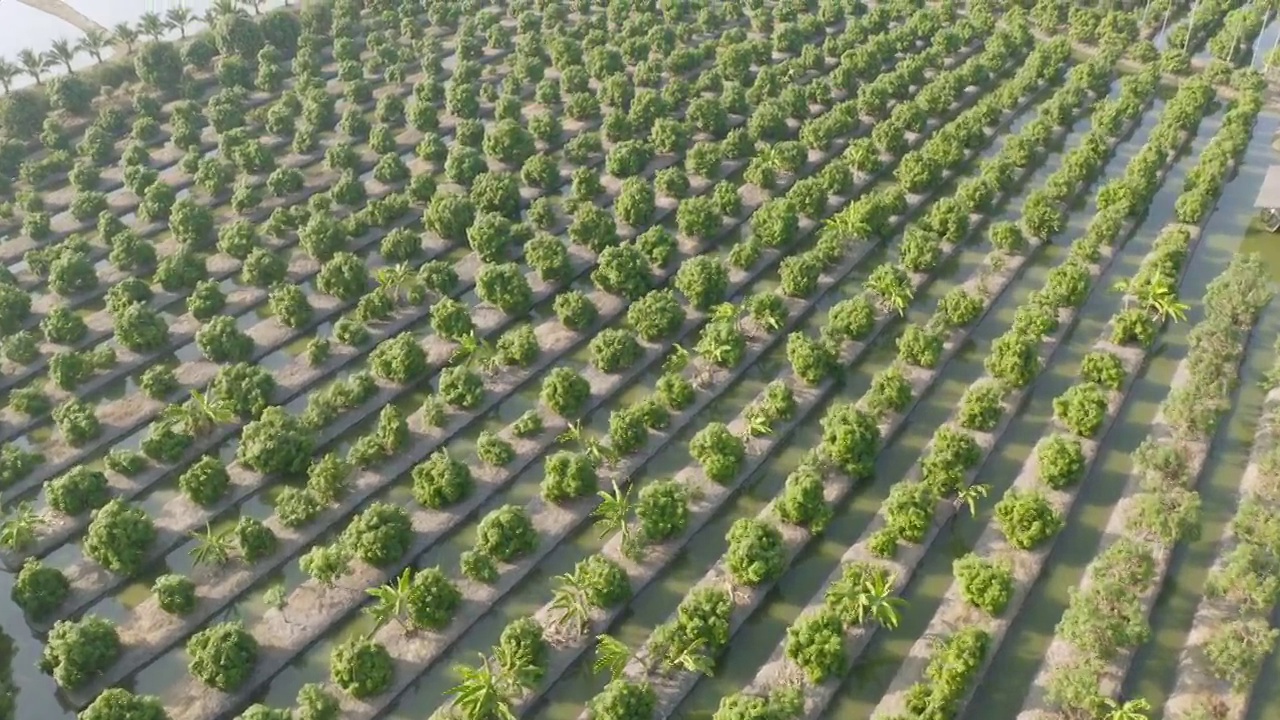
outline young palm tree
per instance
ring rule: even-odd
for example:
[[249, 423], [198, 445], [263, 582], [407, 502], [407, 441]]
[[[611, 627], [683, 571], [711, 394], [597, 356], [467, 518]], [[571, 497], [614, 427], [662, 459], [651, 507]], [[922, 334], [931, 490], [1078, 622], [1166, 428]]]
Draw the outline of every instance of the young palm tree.
[[85, 32], [84, 36], [80, 40], [78, 44], [78, 49], [86, 53], [94, 58], [96, 62], [101, 63], [103, 60], [103, 53], [111, 47], [112, 41], [111, 36], [103, 30], [94, 28]]
[[192, 538], [196, 540], [197, 544], [190, 552], [195, 565], [219, 566], [224, 565], [229, 561], [232, 548], [232, 540], [230, 531], [215, 533], [207, 522], [205, 532], [196, 531], [192, 532]]
[[454, 364], [459, 364], [469, 369], [474, 369], [483, 372], [489, 372], [497, 368], [496, 353], [491, 343], [479, 338], [473, 331], [459, 341], [459, 347], [455, 350], [451, 360]]
[[630, 655], [629, 649], [619, 640], [608, 634], [597, 635], [596, 658], [593, 668], [594, 672], [598, 674], [607, 672], [611, 680], [618, 680], [624, 671]]
[[66, 69], [68, 74], [73, 73], [72, 63], [76, 57], [79, 51], [79, 46], [64, 38], [60, 38], [51, 43], [50, 50], [45, 54], [50, 64], [62, 64]]
[[378, 601], [366, 609], [366, 613], [375, 619], [375, 627], [369, 632], [370, 636], [393, 619], [404, 626], [404, 618], [408, 617], [410, 599], [413, 593], [411, 568], [406, 567], [396, 580], [375, 588], [367, 589], [367, 593]]
[[690, 358], [690, 354], [688, 350], [679, 344], [675, 344], [671, 349], [671, 354], [664, 360], [663, 367], [664, 372], [675, 373], [682, 371], [688, 365]]
[[14, 551], [22, 551], [27, 549], [35, 543], [37, 529], [45, 524], [44, 517], [36, 513], [30, 503], [26, 502], [20, 504], [13, 516], [6, 518], [0, 525], [0, 545]]
[[422, 287], [421, 277], [406, 263], [402, 263], [392, 266], [380, 268], [377, 273], [376, 278], [380, 287], [394, 302], [402, 298], [406, 298], [416, 289]]
[[168, 26], [159, 14], [154, 12], [146, 12], [139, 17], [138, 24], [138, 28], [141, 33], [149, 37], [154, 41], [159, 41], [167, 30]]
[[899, 609], [905, 605], [905, 601], [893, 595], [893, 581], [885, 575], [868, 578], [855, 596], [855, 612], [858, 625], [868, 621], [874, 621], [891, 630], [896, 628], [900, 621]]
[[768, 418], [761, 413], [749, 413], [747, 416], [747, 432], [750, 437], [763, 437], [772, 433], [773, 429]]
[[566, 430], [557, 438], [558, 442], [566, 444], [575, 442], [583, 446], [583, 451], [592, 464], [598, 467], [607, 465], [616, 459], [611, 449], [585, 427], [580, 420], [569, 424]]
[[495, 646], [493, 650], [494, 660], [501, 674], [500, 679], [508, 697], [518, 696], [525, 691], [535, 687], [540, 676], [539, 668], [533, 664], [527, 654], [512, 646]]
[[5, 93], [11, 92], [13, 82], [23, 73], [22, 68], [7, 59], [0, 58], [0, 86], [2, 86]]
[[585, 633], [590, 628], [590, 615], [591, 607], [583, 580], [575, 572], [558, 576], [559, 586], [554, 590], [550, 613], [554, 629], [567, 632], [576, 637]]
[[188, 402], [167, 407], [163, 416], [166, 420], [182, 427], [182, 432], [194, 438], [201, 436], [218, 425], [231, 422], [235, 417], [230, 402], [222, 398], [211, 398], [200, 391], [192, 389]]
[[37, 85], [42, 84], [43, 75], [48, 69], [48, 61], [47, 57], [30, 49], [24, 49], [18, 53], [18, 61], [25, 73], [32, 77]]
[[736, 323], [742, 318], [742, 307], [731, 302], [724, 302], [714, 306], [711, 310], [708, 322], [717, 322]]
[[446, 695], [451, 696], [455, 705], [467, 720], [515, 720], [502, 674], [491, 666], [491, 661], [481, 653], [479, 666], [455, 665], [455, 670], [461, 677], [459, 684], [446, 691]]
[[188, 8], [182, 5], [167, 9], [164, 17], [169, 27], [173, 28], [178, 30], [181, 38], [185, 39], [187, 29], [195, 20], [195, 14]]
[[1176, 289], [1164, 284], [1149, 289], [1142, 300], [1147, 309], [1155, 315], [1158, 320], [1165, 321], [1181, 322], [1186, 320], [1189, 305], [1180, 301]]
[[592, 515], [595, 519], [595, 527], [600, 530], [600, 538], [616, 532], [621, 536], [621, 541], [623, 548], [629, 544], [632, 532], [629, 518], [632, 507], [630, 486], [625, 491], [614, 482], [612, 492], [601, 491], [597, 493], [601, 500], [601, 504], [593, 511]]
[[121, 22], [112, 27], [112, 35], [115, 41], [121, 44], [125, 45], [127, 51], [132, 52], [140, 36], [139, 31], [125, 22]]
[[976, 509], [978, 501], [987, 497], [990, 490], [990, 485], [974, 483], [976, 484], [964, 485], [957, 490], [956, 496], [953, 501], [957, 511], [963, 506], [968, 508], [971, 517], [976, 517]]
[[677, 649], [673, 648], [673, 652], [669, 652], [666, 661], [669, 668], [698, 673], [709, 677], [713, 675], [714, 666], [711, 660], [703, 651], [703, 640], [695, 639], [688, 646]]
[[1120, 703], [1111, 698], [1105, 698], [1105, 712], [1103, 716], [1104, 720], [1149, 720], [1146, 712], [1150, 710], [1150, 705], [1144, 698], [1138, 698]]

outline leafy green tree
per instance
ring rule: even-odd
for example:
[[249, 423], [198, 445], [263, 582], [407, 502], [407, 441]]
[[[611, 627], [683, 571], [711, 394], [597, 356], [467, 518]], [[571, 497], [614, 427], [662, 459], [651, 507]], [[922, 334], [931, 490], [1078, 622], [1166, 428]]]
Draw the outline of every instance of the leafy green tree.
[[356, 637], [335, 647], [330, 656], [330, 668], [333, 682], [356, 699], [371, 697], [388, 689], [394, 681], [395, 670], [393, 661], [385, 646], [367, 637]]
[[210, 687], [229, 692], [241, 686], [252, 676], [258, 655], [258, 643], [240, 622], [229, 622], [212, 626], [195, 634], [187, 641], [187, 652], [190, 656], [189, 669], [192, 675]]
[[11, 598], [32, 620], [43, 621], [52, 615], [62, 604], [70, 594], [70, 583], [62, 571], [54, 567], [45, 565], [37, 559], [29, 557], [24, 561], [11, 590]]
[[82, 687], [108, 669], [117, 659], [121, 651], [120, 641], [115, 626], [109, 621], [94, 615], [89, 615], [78, 621], [61, 621], [54, 625], [47, 638], [38, 666], [41, 671], [52, 676], [59, 686], [69, 691]]
[[86, 533], [83, 545], [86, 555], [111, 572], [124, 576], [132, 576], [141, 569], [156, 539], [157, 533], [153, 522], [143, 509], [131, 506], [118, 499], [113, 499], [96, 511]]

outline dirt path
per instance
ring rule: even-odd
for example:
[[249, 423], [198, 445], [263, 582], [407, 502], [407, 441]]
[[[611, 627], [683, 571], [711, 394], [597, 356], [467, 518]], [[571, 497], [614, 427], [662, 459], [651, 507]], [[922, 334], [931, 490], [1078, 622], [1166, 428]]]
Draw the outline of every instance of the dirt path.
[[58, 18], [68, 23], [78, 29], [83, 33], [87, 33], [91, 31], [108, 32], [107, 28], [91, 19], [61, 0], [17, 0], [22, 4], [26, 5]]

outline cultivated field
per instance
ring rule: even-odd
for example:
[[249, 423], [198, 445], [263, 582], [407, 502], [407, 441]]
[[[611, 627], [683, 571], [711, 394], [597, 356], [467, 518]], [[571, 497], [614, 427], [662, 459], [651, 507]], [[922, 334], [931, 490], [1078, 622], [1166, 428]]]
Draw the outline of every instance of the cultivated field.
[[[336, 0], [273, 9], [220, 1], [202, 18], [180, 9], [0, 63], [0, 483], [0, 557], [12, 599], [0, 619], [15, 643], [16, 718], [104, 720], [793, 719], [1241, 720], [1280, 713], [1272, 617], [1280, 592], [1280, 458], [1272, 431], [1280, 409], [1272, 300], [1274, 241], [1251, 224], [1252, 206], [1280, 119], [1265, 108], [1274, 5], [1236, 0], [1109, 5], [768, 0], [616, 1]], [[71, 74], [71, 61], [115, 46], [124, 57]], [[10, 91], [22, 71], [39, 84]]]

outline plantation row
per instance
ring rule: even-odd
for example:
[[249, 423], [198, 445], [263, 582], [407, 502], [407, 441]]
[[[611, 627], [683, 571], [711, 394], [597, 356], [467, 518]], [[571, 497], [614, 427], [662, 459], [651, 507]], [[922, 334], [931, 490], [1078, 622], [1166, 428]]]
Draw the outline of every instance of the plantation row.
[[[32, 590], [27, 596], [46, 605], [39, 609], [47, 612], [70, 613], [86, 605], [118, 581], [92, 567], [104, 559], [124, 574], [134, 571], [175, 544], [181, 536], [182, 529], [193, 529], [202, 517], [212, 517], [211, 513], [201, 509], [196, 515], [180, 505], [172, 517], [181, 524], [157, 523], [165, 534], [157, 542], [154, 531], [147, 531], [147, 518], [136, 510], [113, 501], [94, 513], [85, 542], [86, 560], [76, 566], [87, 568], [83, 571], [74, 568], [66, 574], [71, 578], [71, 583], [59, 582], [59, 571], [53, 568], [27, 565], [25, 582], [19, 582]], [[263, 411], [261, 417], [248, 425], [239, 445], [240, 459], [250, 471], [263, 472], [299, 470], [298, 461], [309, 454], [303, 430], [306, 426], [293, 419], [290, 415], [268, 409]], [[92, 675], [82, 667], [74, 667], [78, 661], [87, 660], [90, 664], [99, 663], [102, 659], [84, 658], [78, 654], [73, 659], [60, 648], [99, 646], [108, 651], [102, 643], [106, 638], [101, 621], [90, 618], [73, 625], [58, 625], [51, 636], [48, 666], [64, 684], [75, 685], [82, 683], [84, 675]], [[336, 495], [334, 488], [342, 484], [344, 471], [341, 462], [329, 456], [319, 461], [311, 475], [312, 482], [306, 490], [284, 491], [276, 505], [282, 522], [287, 514], [297, 525], [301, 525], [314, 518], [323, 499]], [[366, 465], [386, 459], [404, 445], [418, 446], [420, 443], [406, 443], [408, 432], [423, 432], [425, 427], [410, 426], [408, 419], [395, 417], [396, 407], [387, 405], [389, 386], [382, 390], [376, 390], [378, 397], [373, 398], [375, 406], [387, 408], [381, 413], [377, 429], [367, 436], [368, 440], [353, 446], [354, 463]], [[424, 349], [416, 345], [406, 336], [399, 336], [388, 344], [375, 350], [370, 360], [375, 373], [382, 381], [390, 383], [402, 382], [424, 372], [426, 360], [450, 356], [438, 342]], [[274, 554], [281, 538], [290, 539], [287, 532], [288, 523], [273, 524], [270, 520], [265, 524], [247, 517], [242, 519], [235, 532], [236, 543], [239, 547], [239, 553], [247, 560], [254, 560]], [[251, 488], [257, 479], [249, 480], [250, 476], [234, 473], [236, 465], [223, 473], [228, 477], [221, 478], [216, 464], [203, 460], [192, 468], [200, 467], [200, 471], [186, 483], [179, 483], [187, 493], [211, 497], [215, 505], [222, 502], [216, 490], [220, 485], [224, 490], [227, 486]], [[796, 210], [789, 205], [782, 210], [776, 210], [769, 217], [770, 223], [762, 224], [758, 219], [753, 224], [755, 249], [751, 240], [743, 244], [743, 253], [759, 253], [761, 244], [775, 245], [782, 244], [797, 232]], [[478, 395], [484, 381], [467, 364], [478, 364], [475, 359], [486, 352], [481, 344], [467, 338], [472, 337], [471, 333], [458, 332], [455, 339], [461, 341], [466, 358], [458, 358], [471, 361], [455, 368], [461, 370], [457, 375], [459, 392], [452, 393], [455, 405], [475, 404], [468, 396]], [[310, 562], [304, 562], [304, 567], [315, 570], [314, 574], [324, 577], [336, 577], [347, 562], [341, 558], [344, 552], [360, 551], [362, 545], [366, 546], [360, 557], [367, 562], [375, 549], [368, 546], [377, 539], [369, 538], [370, 542], [360, 543], [358, 537], [348, 546], [339, 548], [325, 547], [317, 548]], [[582, 402], [581, 382], [562, 373], [558, 378], [552, 373], [544, 383], [548, 406], [565, 414], [582, 409], [574, 405]], [[246, 402], [244, 393], [214, 392], [207, 398], [203, 395], [195, 397], [189, 407], [192, 413], [178, 419], [183, 421], [183, 430], [190, 429], [189, 423], [201, 426], [205, 430], [219, 421], [210, 417], [216, 414], [215, 403], [233, 396], [239, 402]], [[715, 280], [717, 271], [724, 277], [725, 267], [720, 265], [720, 270], [711, 269], [711, 288], [699, 288], [699, 282], [706, 284], [706, 279], [681, 281], [680, 277], [676, 277], [677, 285], [691, 302], [691, 308], [699, 305], [704, 308], [713, 304], [717, 295], [723, 297], [727, 290], [727, 279]], [[190, 583], [167, 575], [157, 585], [157, 602], [181, 614], [181, 609], [191, 604], [197, 591]], [[95, 476], [65, 480], [62, 484], [65, 489], [51, 495], [67, 497], [66, 489], [84, 490], [75, 501], [87, 509], [94, 507], [105, 493], [100, 489], [103, 483]], [[601, 372], [620, 369], [635, 352], [611, 347], [597, 336], [596, 364]], [[198, 558], [215, 563], [229, 559], [225, 537], [204, 537], [197, 546]], [[639, 283], [625, 276], [624, 266], [610, 275], [593, 274], [605, 278], [596, 282], [606, 287], [622, 286], [620, 290], [625, 296], [627, 289], [637, 294], [647, 288], [648, 283]], [[192, 639], [192, 648], [198, 648], [208, 643], [214, 645], [234, 643], [238, 637], [230, 628], [216, 627]], [[371, 385], [376, 389], [378, 384], [359, 381], [354, 377], [342, 386], [343, 395], [354, 396], [343, 399], [346, 403], [358, 405], [362, 394], [367, 396]], [[365, 527], [398, 521], [386, 517], [386, 506], [374, 504], [368, 507], [360, 516]], [[919, 82], [923, 65], [910, 66], [902, 65], [889, 78], [901, 78], [906, 84], [900, 87], [899, 93], [911, 87], [911, 82]], [[949, 105], [955, 103], [956, 93], [972, 81], [972, 74], [971, 79], [944, 89], [941, 96], [923, 95], [924, 101]], [[429, 477], [429, 470], [422, 473], [426, 488], [423, 492], [428, 504], [443, 493], [441, 501], [449, 501], [449, 491], [431, 489], [436, 479]], [[844, 120], [840, 120], [840, 115], [830, 115], [830, 125], [839, 122], [847, 124], [849, 115], [857, 113], [863, 103], [851, 103], [846, 106]], [[581, 316], [587, 306], [577, 301], [578, 310], [576, 314], [560, 308], [572, 308], [576, 301], [571, 301], [557, 303], [557, 311], [561, 316], [574, 314]], [[775, 162], [786, 173], [786, 159], [776, 160], [769, 158], [769, 164], [757, 164], [757, 172], [771, 175]], [[497, 322], [492, 313], [489, 317], [481, 315], [474, 324], [482, 331], [476, 335], [483, 338], [487, 329]], [[603, 312], [597, 311], [602, 318], [611, 309], [615, 318], [622, 307], [617, 299], [597, 297], [597, 304], [610, 300], [613, 307], [605, 307]], [[254, 450], [250, 448], [263, 437], [253, 432], [256, 427], [265, 435], [273, 435], [274, 444]], [[686, 226], [681, 228], [680, 246], [674, 252], [681, 252], [688, 248], [691, 235]], [[920, 122], [907, 115], [900, 120], [900, 134], [905, 134], [911, 123]], [[880, 147], [872, 145], [878, 160], [882, 161], [893, 156]], [[441, 396], [446, 397], [451, 394], [446, 384], [448, 377], [448, 372], [441, 379]], [[358, 529], [361, 523], [357, 521], [346, 535], [354, 537], [368, 531]], [[492, 444], [496, 458], [503, 457], [502, 440]], [[912, 38], [930, 34], [934, 31], [925, 27], [923, 33], [919, 32], [921, 28], [917, 22]], [[527, 355], [529, 350], [521, 350], [517, 343], [514, 348], [506, 349], [507, 354]], [[697, 213], [678, 212], [681, 227], [688, 225], [686, 214], [697, 217]], [[74, 591], [66, 603], [58, 603], [59, 594], [65, 596], [69, 585]], [[705, 275], [709, 266], [704, 266], [703, 272], [682, 273], [687, 278], [697, 278], [700, 274]], [[437, 326], [437, 313], [444, 315], [438, 303], [432, 314], [432, 324]], [[209, 681], [212, 675], [204, 670], [196, 669], [199, 665], [193, 665], [193, 670]], [[553, 347], [550, 353], [542, 355], [548, 365], [559, 348]], [[507, 309], [513, 311], [532, 305], [531, 297], [517, 307], [512, 306]], [[895, 143], [891, 136], [881, 133], [880, 138], [882, 144]], [[850, 34], [847, 41], [852, 44], [862, 41], [861, 36]], [[633, 260], [637, 255], [633, 252], [619, 256], [625, 261]], [[821, 131], [807, 132], [811, 143], [815, 136], [822, 137]], [[254, 467], [253, 457], [264, 463], [271, 463], [265, 467]], [[584, 212], [581, 206], [573, 226], [578, 225]], [[473, 573], [483, 573], [483, 566], [470, 566]], [[565, 326], [570, 326], [570, 317], [557, 320]], [[499, 340], [497, 352], [500, 356], [504, 351], [503, 343]], [[813, 272], [808, 268], [800, 268], [800, 276]], [[131, 536], [129, 541], [120, 542], [121, 535]], [[181, 502], [191, 505], [192, 498], [184, 498]], [[833, 182], [840, 183], [840, 174], [836, 173]], [[105, 697], [118, 699], [118, 694], [111, 693]], [[573, 239], [575, 227], [570, 227], [569, 234]], [[250, 407], [245, 415], [252, 416], [254, 409]], [[568, 298], [585, 297], [581, 292]], [[583, 323], [579, 320], [578, 325], [593, 325], [590, 321]], [[612, 157], [618, 148], [614, 147], [609, 152]], [[615, 336], [610, 342], [617, 343], [620, 336]], [[534, 338], [547, 337], [532, 332]], [[660, 274], [657, 279], [666, 280], [666, 275]], [[917, 112], [927, 109], [922, 103]], [[511, 389], [516, 388], [517, 382], [513, 379]], [[575, 187], [583, 182], [575, 178]], [[809, 185], [809, 193], [818, 186]], [[456, 428], [445, 427], [446, 433]], [[357, 487], [364, 488], [357, 478]], [[980, 69], [982, 65], [975, 65], [972, 69]], [[785, 237], [777, 239], [779, 231]], [[846, 169], [844, 177], [851, 177]], [[436, 401], [436, 409], [443, 403]], [[84, 476], [89, 474], [81, 472], [75, 474]], [[154, 549], [146, 547], [154, 542]], [[447, 437], [442, 432], [437, 438]], [[259, 398], [267, 393], [258, 392]], [[175, 428], [171, 426], [167, 429], [172, 432]], [[851, 180], [843, 180], [846, 186]], [[192, 423], [193, 415], [198, 422]], [[771, 253], [776, 261], [778, 255]], [[523, 347], [529, 346], [525, 339]], [[28, 536], [27, 542], [35, 540]], [[625, 140], [617, 143], [624, 146]], [[375, 473], [380, 478], [384, 473]], [[68, 501], [67, 506], [76, 505]], [[613, 164], [606, 160], [606, 166]], [[209, 494], [204, 491], [214, 489]], [[780, 222], [782, 230], [777, 229]], [[38, 587], [43, 590], [34, 591]]]
[[1180, 659], [1174, 690], [1167, 703], [1171, 717], [1192, 718], [1200, 714], [1232, 719], [1244, 718], [1253, 688], [1259, 678], [1262, 664], [1273, 650], [1278, 633], [1268, 620], [1277, 598], [1271, 578], [1275, 573], [1272, 528], [1278, 520], [1268, 501], [1272, 496], [1271, 483], [1276, 476], [1275, 445], [1271, 438], [1275, 420], [1275, 388], [1268, 393], [1249, 462], [1241, 479], [1239, 505], [1222, 541]]
[[[1067, 433], [1044, 438], [995, 510], [995, 521], [977, 542], [977, 551], [955, 561], [956, 579], [893, 686], [881, 708], [897, 703], [918, 708], [927, 685], [915, 684], [922, 673], [934, 678], [943, 666], [967, 666], [957, 658], [967, 655], [973, 659], [963, 677], [969, 688], [976, 687], [1018, 607], [1039, 574], [1083, 478], [1087, 476], [1098, 447], [1096, 439], [1106, 434], [1127, 393], [1128, 384], [1145, 362], [1145, 350], [1156, 330], [1138, 339], [1122, 337], [1122, 318], [1135, 318], [1147, 326], [1160, 317], [1153, 297], [1176, 304], [1177, 274], [1188, 254], [1188, 233], [1162, 235], [1136, 277], [1128, 282], [1137, 313], [1126, 310], [1115, 318], [1094, 351], [1085, 356], [1081, 370], [1086, 382], [1073, 387], [1054, 401], [1055, 424]], [[1098, 252], [1100, 239], [1118, 230], [1122, 239], [1128, 238], [1137, 227], [1124, 205], [1106, 205], [1106, 186], [1099, 194], [1100, 213], [1072, 252]], [[1121, 183], [1143, 185], [1164, 174], [1151, 161], [1163, 154], [1176, 155], [1178, 146], [1166, 149], [1150, 144], [1133, 159]], [[950, 696], [957, 713], [963, 709], [970, 695], [962, 693]], [[1193, 93], [1182, 96], [1193, 104], [1206, 101], [1205, 88], [1199, 88], [1200, 100]], [[1159, 125], [1152, 133], [1153, 142], [1162, 137]], [[935, 638], [943, 638], [946, 648], [935, 645]], [[1231, 138], [1239, 127], [1222, 135]]]
[[[532, 706], [542, 692], [586, 650], [589, 627], [604, 628], [622, 611], [622, 601], [647, 587], [683, 547], [742, 486], [766, 458], [835, 388], [830, 370], [816, 367], [800, 353], [814, 343], [799, 333], [788, 339], [788, 352], [793, 372], [769, 384], [731, 423], [708, 425], [699, 435], [708, 449], [719, 445], [730, 457], [711, 463], [694, 448], [694, 463], [668, 480], [659, 481], [643, 490], [637, 512], [640, 531], [629, 524], [627, 495], [612, 498], [602, 524], [616, 532], [602, 553], [583, 560], [535, 616], [554, 643], [545, 665], [547, 677], [532, 694], [524, 693], [516, 701], [523, 708]], [[837, 368], [855, 363], [896, 315], [884, 301], [871, 296], [838, 302], [821, 334], [826, 341], [838, 341]], [[708, 661], [713, 650], [702, 637], [682, 637], [678, 619], [668, 628], [674, 637], [655, 635], [647, 650], [650, 655], [628, 671], [644, 674]], [[825, 507], [822, 485], [809, 485], [788, 496], [777, 508], [799, 534], [807, 525], [821, 527]], [[1033, 55], [1021, 72], [1000, 91], [1018, 97], [1018, 90], [1054, 74], [1051, 68], [1065, 60], [1064, 47]], [[744, 558], [771, 546], [770, 535], [778, 531], [764, 519], [773, 513], [763, 513], [750, 532], [731, 532], [734, 557]], [[677, 523], [659, 522], [645, 511], [646, 495], [661, 490], [686, 506]], [[735, 601], [750, 610], [772, 585], [767, 574], [749, 580]], [[608, 573], [618, 581], [627, 579], [627, 586], [601, 587], [597, 568], [610, 566], [621, 570]], [[848, 311], [866, 319], [865, 325], [842, 329], [835, 317]], [[940, 263], [922, 267], [913, 281], [922, 290]], [[946, 131], [963, 126], [965, 115], [922, 147], [922, 153], [943, 140]], [[942, 205], [933, 205], [926, 215], [925, 223], [944, 217]], [[726, 571], [715, 567], [700, 586], [713, 585]], [[696, 589], [681, 607], [698, 605], [702, 594]], [[663, 707], [671, 707], [680, 697], [669, 693], [661, 699]], [[770, 558], [769, 564], [786, 563], [786, 558]], [[908, 238], [920, 229], [913, 226], [907, 230]], [[858, 202], [877, 202], [875, 195]], [[955, 243], [946, 246], [947, 253], [955, 250]], [[848, 485], [831, 490], [847, 491]]]
[[1276, 11], [1275, 3], [1246, 3], [1235, 0], [1211, 0], [1193, 3], [1151, 2], [1138, 11], [1073, 5], [1059, 0], [1038, 0], [1027, 13], [1037, 29], [1047, 37], [1066, 35], [1081, 46], [1123, 52], [1132, 60], [1143, 65], [1155, 64], [1170, 77], [1188, 76], [1197, 71], [1215, 84], [1252, 91], [1261, 90], [1265, 84], [1260, 75], [1251, 68], [1253, 46], [1268, 16]]

